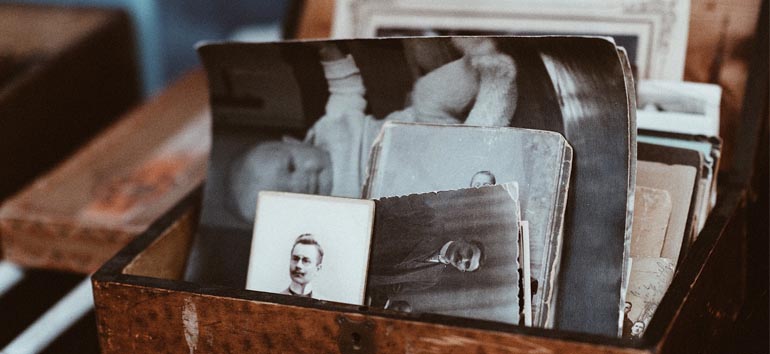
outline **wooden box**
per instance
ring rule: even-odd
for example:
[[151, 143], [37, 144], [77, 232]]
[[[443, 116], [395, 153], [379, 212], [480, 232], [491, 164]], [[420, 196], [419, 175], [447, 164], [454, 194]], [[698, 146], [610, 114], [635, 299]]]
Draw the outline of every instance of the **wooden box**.
[[200, 198], [200, 190], [186, 198], [92, 276], [100, 342], [103, 353], [155, 353], [159, 352], [200, 353], [505, 353], [700, 353], [719, 348], [720, 334], [728, 330], [742, 303], [745, 286], [745, 185], [726, 182], [721, 189], [719, 202], [709, 219], [703, 232], [686, 257], [641, 341], [633, 342], [610, 338], [429, 314], [407, 314], [385, 310], [223, 287], [210, 287], [181, 280], [194, 232]]
[[[92, 277], [100, 342], [103, 353], [485, 353], [711, 353], [737, 352], [729, 343], [736, 343], [734, 327], [747, 294], [746, 255], [750, 166], [741, 163], [739, 169], [730, 169], [728, 175], [720, 176], [719, 199], [704, 228], [684, 259], [642, 338], [634, 342], [613, 338], [428, 314], [409, 314], [361, 306], [349, 305], [240, 289], [198, 284], [181, 280], [194, 236], [201, 196], [200, 189], [183, 200], [102, 267]], [[749, 136], [758, 133], [754, 123], [740, 125], [748, 140], [734, 154], [753, 161], [756, 139]], [[739, 123], [736, 117], [730, 117], [732, 123]]]
[[204, 179], [210, 143], [210, 119], [205, 74], [200, 70], [191, 73], [177, 82], [157, 97], [127, 114], [61, 164], [5, 202], [0, 209], [0, 239], [4, 258], [25, 267], [43, 268], [86, 273], [91, 273], [195, 188]]
[[70, 154], [84, 142], [140, 100], [140, 90], [132, 27], [126, 13], [115, 10], [0, 4], [0, 122], [0, 165], [9, 170], [0, 180], [0, 200], [5, 199]]

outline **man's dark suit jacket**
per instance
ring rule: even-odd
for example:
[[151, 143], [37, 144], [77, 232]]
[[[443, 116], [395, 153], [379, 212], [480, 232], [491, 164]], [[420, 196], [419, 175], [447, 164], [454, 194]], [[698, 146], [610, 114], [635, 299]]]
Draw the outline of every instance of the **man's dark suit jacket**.
[[418, 291], [432, 287], [436, 284], [447, 265], [442, 263], [426, 262], [426, 260], [436, 255], [448, 240], [443, 238], [427, 237], [412, 237], [418, 235], [403, 235], [407, 237], [390, 238], [384, 242], [379, 242], [373, 249], [372, 259], [369, 274], [369, 287], [371, 291], [386, 295], [390, 297], [398, 294]]

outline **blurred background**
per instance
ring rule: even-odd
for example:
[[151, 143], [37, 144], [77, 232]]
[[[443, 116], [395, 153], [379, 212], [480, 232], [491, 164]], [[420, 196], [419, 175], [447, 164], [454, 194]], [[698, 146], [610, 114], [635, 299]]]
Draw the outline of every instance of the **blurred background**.
[[[57, 127], [44, 119], [30, 126], [19, 124], [8, 115], [0, 114], [0, 124], [9, 128], [0, 138], [0, 145], [13, 144], [5, 138], [5, 134], [25, 136], [21, 139], [48, 140], [50, 144], [42, 149], [59, 151], [50, 157], [23, 151], [19, 160], [8, 162], [4, 160], [11, 154], [2, 154], [3, 166], [14, 166], [22, 160], [35, 161], [41, 166], [26, 168], [21, 166], [12, 173], [29, 183], [31, 175], [39, 175], [73, 152], [88, 138], [140, 102], [158, 94], [174, 80], [201, 64], [194, 47], [200, 40], [225, 40], [270, 41], [293, 36], [293, 21], [285, 19], [300, 2], [289, 0], [210, 1], [206, 0], [20, 0], [10, 1], [0, 0], [0, 5], [58, 6], [69, 9], [92, 7], [123, 10], [128, 16], [133, 33], [137, 78], [125, 79], [139, 84], [137, 88], [124, 86], [124, 101], [101, 113], [105, 118], [89, 119], [95, 122], [89, 129], [69, 126], [69, 142], [57, 145], [40, 133], [41, 129], [62, 132], [65, 127]], [[22, 279], [7, 291], [0, 290], [0, 350], [8, 349], [9, 344], [48, 310], [83, 281], [86, 275], [52, 270], [26, 268]], [[99, 353], [95, 312], [91, 310], [44, 348], [40, 348], [42, 353]], [[14, 46], [12, 35], [2, 29], [13, 24], [0, 24], [0, 51], [1, 55], [8, 46]], [[8, 94], [0, 84], [0, 109], [5, 104], [16, 107], [16, 113], [25, 111], [7, 100]], [[16, 183], [10, 183], [0, 198], [9, 196], [7, 191], [21, 187]], [[72, 119], [60, 114], [61, 121], [71, 125]], [[35, 352], [36, 348], [21, 346], [24, 353]], [[90, 121], [81, 113], [80, 122]], [[129, 69], [123, 75], [132, 75]]]
[[[123, 88], [121, 102], [115, 103], [104, 113], [96, 112], [93, 105], [78, 101], [79, 105], [88, 107], [93, 115], [104, 117], [88, 128], [83, 128], [90, 118], [78, 112], [65, 117], [62, 113], [51, 108], [39, 122], [27, 117], [15, 123], [3, 109], [9, 96], [3, 89], [3, 45], [8, 43], [4, 25], [0, 20], [0, 152], [0, 166], [11, 172], [0, 177], [0, 201], [55, 166], [102, 129], [152, 96], [160, 93], [173, 82], [200, 65], [194, 45], [202, 40], [270, 41], [285, 38], [321, 38], [330, 36], [335, 0], [233, 0], [229, 1], [187, 0], [0, 0], [0, 4], [22, 4], [40, 6], [59, 6], [68, 8], [97, 7], [123, 10], [128, 16], [135, 45], [136, 75], [131, 70], [122, 72], [129, 77]], [[767, 24], [767, 0], [691, 0], [687, 55], [684, 80], [718, 84], [724, 89], [721, 109], [725, 159], [721, 166], [724, 171], [731, 166], [731, 145], [743, 143], [736, 138], [742, 112], [754, 113], [743, 101], [767, 103], [767, 97], [749, 98], [761, 90], [747, 90], [748, 70], [755, 46], [756, 23], [761, 12]], [[763, 139], [759, 145], [764, 147], [756, 180], [759, 190], [752, 200], [758, 207], [751, 209], [754, 222], [750, 226], [753, 237], [748, 240], [748, 281], [753, 287], [748, 294], [745, 309], [736, 321], [737, 325], [724, 335], [725, 340], [715, 352], [767, 353], [768, 300], [767, 173], [767, 106], [764, 109]], [[6, 292], [0, 291], [0, 351], [60, 299], [84, 280], [86, 275], [32, 267], [25, 269], [24, 278]], [[97, 318], [92, 310], [40, 352], [45, 353], [98, 353]], [[51, 102], [53, 96], [45, 94], [31, 104], [38, 106]], [[26, 176], [18, 178], [18, 183], [7, 183], [9, 174], [19, 175], [24, 168]], [[44, 141], [37, 153], [28, 141]], [[13, 165], [14, 163], [36, 163], [40, 166]], [[66, 139], [57, 146], [54, 138]], [[764, 74], [768, 70], [765, 53]], [[80, 91], [80, 96], [95, 96]], [[207, 102], [206, 92], [200, 96]], [[41, 152], [52, 155], [43, 158]]]
[[281, 38], [283, 20], [293, 4], [299, 2], [291, 0], [210, 1], [204, 0], [19, 0], [0, 2], [78, 7], [105, 7], [122, 9], [128, 13], [133, 23], [139, 58], [143, 92], [146, 96], [155, 93], [181, 74], [198, 65], [199, 61], [194, 49], [196, 43], [202, 40], [217, 40], [232, 39], [269, 41]]

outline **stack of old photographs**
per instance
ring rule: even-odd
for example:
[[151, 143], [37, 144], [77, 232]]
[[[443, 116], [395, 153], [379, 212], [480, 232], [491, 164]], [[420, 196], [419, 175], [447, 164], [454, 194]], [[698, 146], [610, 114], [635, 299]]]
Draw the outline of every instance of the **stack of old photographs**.
[[716, 201], [716, 176], [718, 171], [721, 143], [719, 136], [719, 105], [722, 91], [718, 85], [685, 82], [641, 80], [638, 84], [638, 156], [634, 224], [630, 254], [630, 278], [622, 327], [623, 337], [631, 339], [641, 336], [660, 302], [672, 279], [677, 265], [695, 241]]
[[[695, 166], [698, 170], [698, 186], [694, 192], [692, 217], [695, 221], [691, 232], [686, 235], [689, 245], [693, 242], [703, 227], [707, 216], [716, 203], [717, 181], [721, 151], [720, 124], [720, 111], [721, 89], [718, 85], [688, 82], [654, 81], [641, 80], [638, 85], [638, 101], [639, 141], [658, 146], [666, 146], [698, 153], [701, 163]], [[652, 156], [648, 155], [649, 150], [640, 149], [640, 160], [664, 162], [651, 151]], [[671, 161], [667, 164], [676, 164]]]
[[[333, 36], [342, 38], [378, 36], [483, 35], [515, 34], [520, 35], [562, 34], [611, 36], [627, 53], [634, 76], [638, 80], [638, 111], [639, 145], [633, 144], [631, 150], [639, 153], [639, 171], [630, 166], [629, 198], [635, 189], [639, 191], [634, 204], [626, 210], [634, 212], [633, 242], [626, 242], [622, 287], [628, 286], [629, 301], [620, 301], [621, 314], [615, 334], [639, 338], [666, 288], [676, 266], [696, 238], [716, 200], [716, 177], [720, 152], [719, 125], [719, 102], [721, 91], [718, 86], [683, 82], [690, 4], [690, 0], [667, 0], [665, 14], [642, 0], [631, 0], [620, 3], [589, 4], [584, 1], [567, 2], [555, 0], [477, 1], [471, 2], [420, 0], [406, 2], [387, 0], [340, 0], [335, 2]], [[562, 291], [555, 322], [556, 328], [609, 335], [612, 329], [598, 325], [607, 321], [605, 309], [590, 313], [591, 303], [609, 301], [610, 297], [575, 299], [592, 291], [581, 287], [606, 286], [610, 283], [582, 282], [581, 272], [597, 271], [600, 267], [580, 266], [585, 255], [574, 249], [604, 251], [615, 248], [592, 242], [607, 239], [605, 235], [592, 239], [586, 236], [573, 236], [570, 224], [574, 218], [602, 218], [610, 222], [609, 214], [592, 214], [582, 208], [594, 208], [608, 199], [582, 199], [590, 196], [581, 181], [598, 168], [584, 162], [587, 157], [598, 163], [611, 160], [604, 156], [593, 158], [597, 151], [575, 142], [586, 130], [564, 128], [565, 136], [575, 149], [574, 196], [570, 195], [567, 217], [562, 288], [570, 287], [570, 295]], [[646, 270], [656, 269], [650, 264], [663, 264], [655, 277], [642, 277]], [[616, 210], [617, 206], [601, 205], [602, 210]], [[555, 86], [561, 100], [563, 83]], [[590, 230], [576, 225], [577, 234]], [[598, 261], [617, 260], [614, 254]], [[655, 279], [656, 283], [643, 283], [639, 279]], [[581, 210], [572, 215], [571, 209], [577, 204]], [[618, 141], [609, 140], [608, 146], [617, 146]], [[514, 122], [514, 126], [533, 127]], [[647, 294], [644, 289], [656, 289]], [[616, 274], [611, 265], [612, 277]]]
[[[521, 209], [521, 219], [527, 221], [528, 256], [531, 276], [525, 279], [532, 289], [530, 297], [521, 297], [531, 302], [531, 310], [524, 318], [533, 317], [533, 325], [544, 326], [552, 312], [563, 236], [563, 222], [572, 165], [572, 148], [561, 134], [546, 131], [511, 128], [492, 128], [465, 126], [446, 126], [399, 123], [386, 123], [373, 149], [364, 194], [368, 198], [382, 198], [411, 195], [420, 192], [450, 190], [509, 182], [518, 182], [517, 201]], [[461, 203], [454, 203], [430, 222], [423, 219], [410, 224], [399, 225], [400, 213], [391, 213], [398, 216], [385, 224], [400, 231], [392, 233], [419, 236], [429, 223], [432, 233], [463, 236], [474, 235], [490, 252], [487, 265], [480, 273], [462, 279], [458, 277], [457, 282], [480, 282], [474, 291], [479, 294], [464, 297], [472, 300], [458, 308], [448, 308], [429, 298], [423, 300], [430, 312], [451, 313], [472, 308], [482, 311], [492, 311], [483, 308], [501, 298], [494, 289], [495, 278], [509, 278], [515, 273], [505, 269], [507, 263], [517, 259], [516, 253], [507, 254], [504, 250], [513, 249], [512, 245], [494, 244], [503, 240], [494, 233], [503, 228], [505, 220], [500, 217], [502, 205], [474, 198]], [[369, 289], [376, 292], [378, 282], [370, 278]], [[508, 231], [518, 235], [518, 226], [510, 226]], [[391, 298], [401, 299], [401, 292], [391, 293]], [[372, 268], [369, 274], [379, 274], [379, 269]], [[374, 247], [372, 255], [378, 255], [378, 248]], [[515, 244], [517, 238], [511, 238], [508, 243]], [[485, 291], [478, 291], [482, 283]]]
[[209, 78], [213, 118], [212, 149], [200, 223], [185, 276], [188, 281], [380, 307], [388, 310], [456, 316], [615, 336], [622, 321], [628, 275], [636, 169], [636, 134], [634, 86], [627, 54], [610, 39], [595, 37], [497, 37], [492, 36], [367, 39], [269, 43], [213, 43], [199, 48]]
[[[518, 188], [516, 183], [501, 184], [372, 200], [344, 198], [280, 192], [260, 192], [246, 288], [256, 290], [329, 301], [366, 305], [394, 311], [421, 313], [434, 313], [489, 320], [515, 324], [531, 324], [531, 312], [524, 312], [524, 299], [530, 300], [533, 295], [520, 285], [520, 274], [530, 274], [529, 264], [520, 261], [528, 257], [520, 245], [528, 240], [522, 234]], [[299, 220], [294, 213], [304, 215]]]

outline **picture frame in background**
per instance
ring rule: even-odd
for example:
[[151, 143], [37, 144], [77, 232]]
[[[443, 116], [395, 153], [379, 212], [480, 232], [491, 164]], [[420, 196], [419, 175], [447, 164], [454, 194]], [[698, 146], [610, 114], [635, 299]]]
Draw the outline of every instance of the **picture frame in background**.
[[688, 31], [690, 6], [689, 0], [637, 0], [621, 1], [583, 0], [574, 1], [556, 0], [484, 0], [469, 2], [458, 0], [433, 1], [429, 0], [337, 0], [335, 10], [332, 31], [333, 38], [389, 36], [451, 35], [592, 35], [613, 37], [618, 45], [626, 48], [638, 79], [683, 80]]

